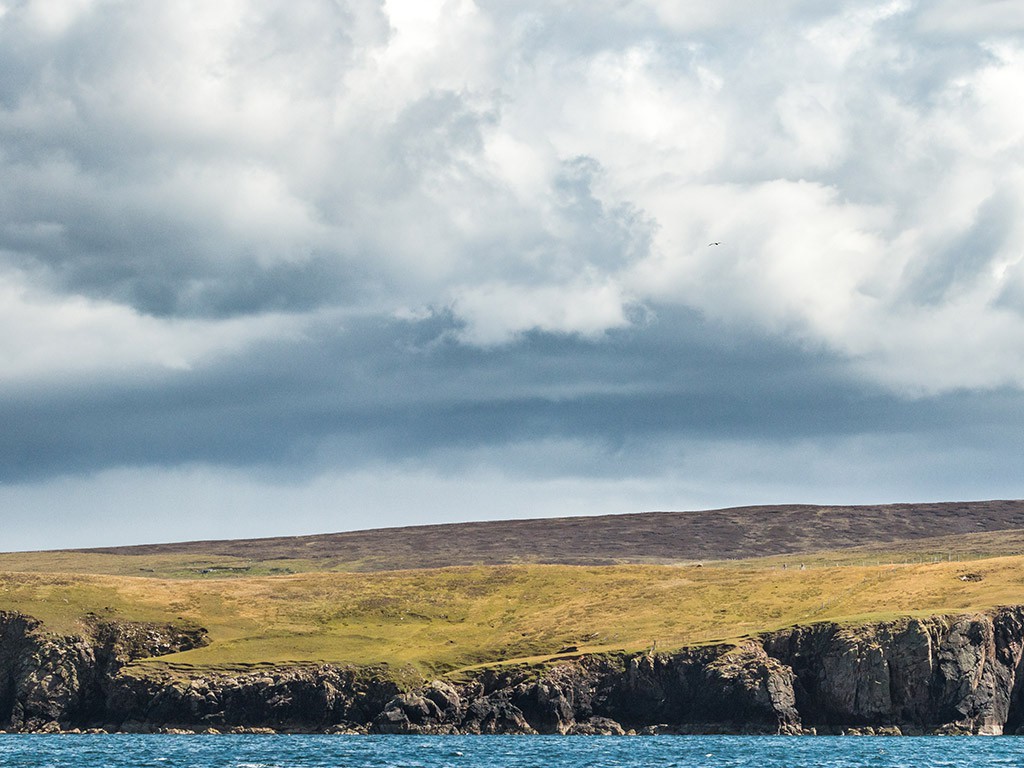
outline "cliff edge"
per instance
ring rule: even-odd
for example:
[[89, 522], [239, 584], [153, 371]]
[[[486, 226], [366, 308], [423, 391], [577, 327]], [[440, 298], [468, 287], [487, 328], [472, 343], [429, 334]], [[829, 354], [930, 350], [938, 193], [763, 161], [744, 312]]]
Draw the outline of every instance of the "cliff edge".
[[565, 658], [544, 667], [490, 667], [457, 684], [440, 680], [405, 686], [387, 668], [328, 665], [279, 666], [246, 671], [176, 670], [132, 662], [203, 645], [206, 630], [190, 626], [91, 621], [83, 634], [62, 636], [45, 633], [37, 621], [21, 614], [0, 612], [0, 728], [15, 731], [54, 731], [95, 728], [135, 731], [254, 731], [416, 733], [807, 733], [1017, 733], [1024, 724], [1022, 657], [1024, 653], [1024, 606], [965, 615], [906, 618], [856, 626], [822, 623], [761, 635], [739, 644], [689, 648], [666, 654], [611, 654]]

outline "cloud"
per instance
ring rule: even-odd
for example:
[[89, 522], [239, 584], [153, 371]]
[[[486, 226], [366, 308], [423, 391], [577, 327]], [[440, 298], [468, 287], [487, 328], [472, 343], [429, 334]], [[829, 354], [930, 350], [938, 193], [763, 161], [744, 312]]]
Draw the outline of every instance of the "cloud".
[[254, 341], [296, 339], [302, 332], [292, 318], [268, 315], [260, 318], [220, 322], [180, 319], [163, 320], [142, 314], [121, 304], [78, 296], [54, 295], [34, 288], [22, 273], [7, 272], [0, 278], [0, 325], [9, 332], [0, 337], [0, 357], [5, 362], [0, 372], [0, 388], [10, 391], [19, 387], [65, 387], [70, 377], [83, 381], [123, 378], [127, 371], [143, 376], [169, 371], [185, 371], [250, 347]]
[[[987, 378], [899, 363], [947, 344], [912, 329], [969, 311], [981, 327], [997, 328], [1021, 218], [1020, 39], [990, 22], [1006, 9], [992, 2], [968, 25], [953, 6], [864, 1], [831, 11], [799, 1], [752, 12], [748, 4], [676, 5], [648, 2], [613, 8], [491, 3], [314, 3], [300, 19], [268, 0], [251, 7], [109, 3], [19, 4], [0, 20], [5, 77], [0, 89], [5, 214], [0, 231], [6, 262], [58, 292], [118, 303], [149, 316], [224, 318], [341, 307], [389, 313], [448, 305], [464, 322], [463, 342], [489, 344], [532, 330], [593, 335], [622, 326], [645, 304], [670, 301], [804, 338], [866, 362], [863, 373], [895, 386], [928, 390], [1022, 383], [1022, 371], [994, 362], [996, 342], [974, 348]], [[710, 239], [724, 240], [730, 252], [712, 260], [700, 248]]]
[[563, 444], [566, 453], [529, 466], [533, 475], [621, 478], [668, 468], [676, 461], [673, 447], [718, 440], [785, 445], [799, 440], [830, 442], [860, 435], [919, 434], [942, 430], [1002, 428], [1017, 423], [1018, 400], [1004, 393], [934, 397], [912, 402], [851, 378], [843, 358], [734, 332], [664, 306], [655, 322], [640, 331], [626, 327], [597, 338], [526, 332], [513, 342], [480, 348], [460, 340], [461, 323], [453, 316], [382, 322], [377, 318], [349, 318], [342, 334], [329, 318], [300, 336], [262, 343], [186, 370], [151, 368], [147, 375], [66, 376], [50, 381], [8, 385], [0, 409], [0, 482], [24, 484], [67, 473], [93, 473], [112, 467], [203, 465], [250, 469], [262, 476], [300, 477], [345, 467], [402, 466], [446, 473], [478, 454], [484, 462], [509, 445]]
[[[967, 13], [956, 3], [859, 0], [836, 7], [808, 0], [773, 3], [566, 2], [313, 0], [298, 14], [282, 2], [24, 2], [0, 5], [0, 370], [1, 475], [16, 484], [121, 467], [251, 467], [309, 477], [345, 463], [406, 462], [419, 454], [436, 474], [463, 448], [498, 457], [503, 445], [585, 445], [582, 456], [619, 456], [650, 440], [669, 446], [650, 461], [667, 466], [676, 447], [728, 437], [765, 463], [775, 447], [804, 439], [843, 452], [858, 435], [925, 434], [942, 424], [997, 423], [1013, 412], [1023, 385], [1024, 237], [1024, 43], [1015, 4], [985, 1]], [[547, 462], [568, 477], [613, 472], [614, 462]]]
[[923, 32], [948, 36], [962, 37], [973, 40], [979, 37], [1003, 37], [1016, 35], [1024, 31], [1024, 9], [1011, 0], [982, 0], [968, 9], [952, 0], [940, 0], [920, 9], [917, 25]]

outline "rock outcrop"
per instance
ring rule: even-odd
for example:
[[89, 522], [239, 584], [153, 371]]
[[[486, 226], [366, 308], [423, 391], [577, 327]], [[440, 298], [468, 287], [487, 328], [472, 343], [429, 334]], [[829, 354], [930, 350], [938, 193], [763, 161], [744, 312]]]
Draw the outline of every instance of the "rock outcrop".
[[20, 614], [0, 612], [0, 730], [43, 731], [98, 728], [106, 730], [256, 732], [264, 730], [345, 733], [539, 733], [584, 734], [735, 732], [774, 733], [1015, 733], [1024, 726], [1024, 607], [1010, 607], [972, 615], [905, 619], [860, 626], [819, 624], [770, 633], [738, 644], [686, 649], [669, 654], [579, 656], [544, 668], [491, 668], [460, 684], [436, 680], [411, 688], [399, 685], [387, 667], [295, 666], [243, 672], [209, 671], [180, 672], [154, 665], [132, 665], [138, 659], [185, 650], [206, 643], [205, 631], [197, 627], [102, 621], [92, 616], [81, 636], [47, 634], [37, 621]]
[[143, 730], [154, 725], [166, 727], [211, 727], [219, 730], [235, 727], [265, 727], [287, 731], [321, 731], [336, 726], [355, 729], [373, 720], [399, 692], [399, 687], [380, 670], [317, 665], [242, 673], [213, 672], [186, 676], [168, 671], [152, 670], [116, 675], [110, 682], [105, 710], [100, 717], [104, 723], [120, 729], [126, 722], [131, 730]]
[[794, 671], [796, 705], [804, 722], [826, 727], [898, 726], [904, 731], [934, 731], [993, 734], [1015, 731], [1021, 725], [1021, 668], [1024, 645], [1024, 608], [1014, 607], [978, 615], [901, 620], [863, 627], [841, 627], [830, 623], [772, 634], [762, 641], [768, 654]]
[[92, 721], [104, 711], [109, 688], [118, 678], [118, 672], [126, 665], [141, 658], [187, 650], [207, 643], [205, 629], [184, 625], [163, 625], [129, 622], [104, 621], [94, 616], [86, 617], [84, 634], [64, 636], [43, 632], [39, 622], [21, 614], [0, 611], [0, 728], [15, 730], [38, 730], [54, 724], [61, 727]]

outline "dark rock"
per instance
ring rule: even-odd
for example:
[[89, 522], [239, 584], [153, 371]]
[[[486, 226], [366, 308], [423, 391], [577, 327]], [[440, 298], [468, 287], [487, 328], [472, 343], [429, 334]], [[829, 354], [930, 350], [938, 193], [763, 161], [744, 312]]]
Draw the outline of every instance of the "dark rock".
[[424, 733], [442, 724], [444, 720], [444, 713], [432, 699], [413, 693], [405, 693], [393, 697], [385, 706], [384, 710], [375, 718], [370, 730], [375, 733], [394, 734]]
[[98, 645], [97, 655], [104, 657], [109, 665], [114, 664], [121, 666], [141, 658], [162, 656], [209, 645], [207, 629], [184, 622], [169, 624], [102, 620], [93, 614], [86, 617], [92, 632], [94, 645]]
[[690, 666], [688, 657], [678, 662], [666, 656], [644, 654], [627, 658], [621, 671], [608, 669], [596, 682], [592, 703], [593, 713], [622, 723], [640, 727], [655, 722], [678, 722], [681, 718], [681, 702], [689, 698], [690, 692], [686, 677], [680, 673], [680, 668]]
[[1005, 723], [1016, 729], [1021, 717], [1021, 661], [1024, 630], [1021, 608], [1007, 608], [986, 614], [949, 618], [907, 619], [855, 628], [842, 628], [827, 624], [775, 633], [763, 641], [768, 653], [794, 670], [797, 707], [805, 723], [834, 727], [898, 726], [924, 730], [946, 727], [973, 733], [1002, 733]]
[[141, 677], [129, 674], [118, 675], [112, 682], [108, 713], [114, 720], [125, 720], [137, 715], [156, 723], [202, 723], [215, 725], [268, 727], [280, 730], [323, 730], [341, 722], [367, 723], [373, 720], [399, 692], [397, 685], [381, 670], [357, 670], [352, 668], [324, 665], [316, 667], [296, 667], [277, 670], [270, 676], [266, 672], [241, 674], [221, 673], [183, 680], [168, 673], [152, 673]]
[[352, 723], [340, 723], [325, 729], [324, 733], [330, 735], [364, 735], [369, 732], [365, 725]]
[[423, 690], [423, 696], [434, 703], [442, 714], [443, 720], [454, 722], [460, 719], [463, 708], [463, 703], [457, 690], [451, 685], [439, 680], [434, 680]]
[[801, 721], [796, 705], [793, 685], [796, 678], [791, 668], [768, 656], [760, 642], [751, 642], [741, 647], [723, 654], [703, 668], [703, 679], [697, 699], [700, 709], [709, 722], [731, 723], [746, 729], [759, 726], [769, 732], [789, 732], [800, 729]]
[[609, 718], [598, 717], [594, 716], [584, 721], [575, 723], [564, 732], [569, 735], [625, 735], [625, 731], [620, 724]]
[[84, 636], [48, 635], [35, 620], [16, 613], [0, 613], [0, 728], [12, 731], [63, 732], [93, 728], [125, 732], [202, 732], [489, 733], [781, 733], [1016, 733], [1024, 730], [1024, 608], [1005, 608], [979, 614], [890, 621], [856, 627], [821, 624], [776, 632], [733, 646], [690, 648], [671, 654], [607, 655], [562, 660], [543, 670], [511, 667], [487, 670], [459, 687], [437, 680], [409, 690], [400, 689], [386, 667], [297, 666], [243, 673], [207, 671], [185, 674], [132, 661], [206, 643], [205, 629], [187, 626], [92, 621]]
[[531, 683], [523, 683], [512, 690], [511, 700], [534, 730], [543, 733], [564, 733], [575, 721], [574, 708], [561, 687], [556, 681], [542, 681]]
[[507, 694], [500, 692], [472, 702], [467, 709], [460, 730], [465, 733], [476, 734], [531, 734], [537, 732], [528, 723], [521, 710], [509, 701]]
[[637, 731], [638, 735], [672, 735], [676, 733], [675, 729], [667, 724], [657, 724], [646, 726]]

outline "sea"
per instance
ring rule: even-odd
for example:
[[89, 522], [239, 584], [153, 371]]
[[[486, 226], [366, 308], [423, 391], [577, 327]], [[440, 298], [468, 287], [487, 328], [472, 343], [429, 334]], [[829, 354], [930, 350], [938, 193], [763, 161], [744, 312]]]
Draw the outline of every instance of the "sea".
[[601, 768], [647, 766], [662, 768], [926, 768], [1004, 766], [1024, 766], [1024, 737], [773, 737], [727, 736], [581, 737], [564, 736], [365, 736], [105, 735], [0, 735], [0, 765], [4, 768], [508, 768]]

